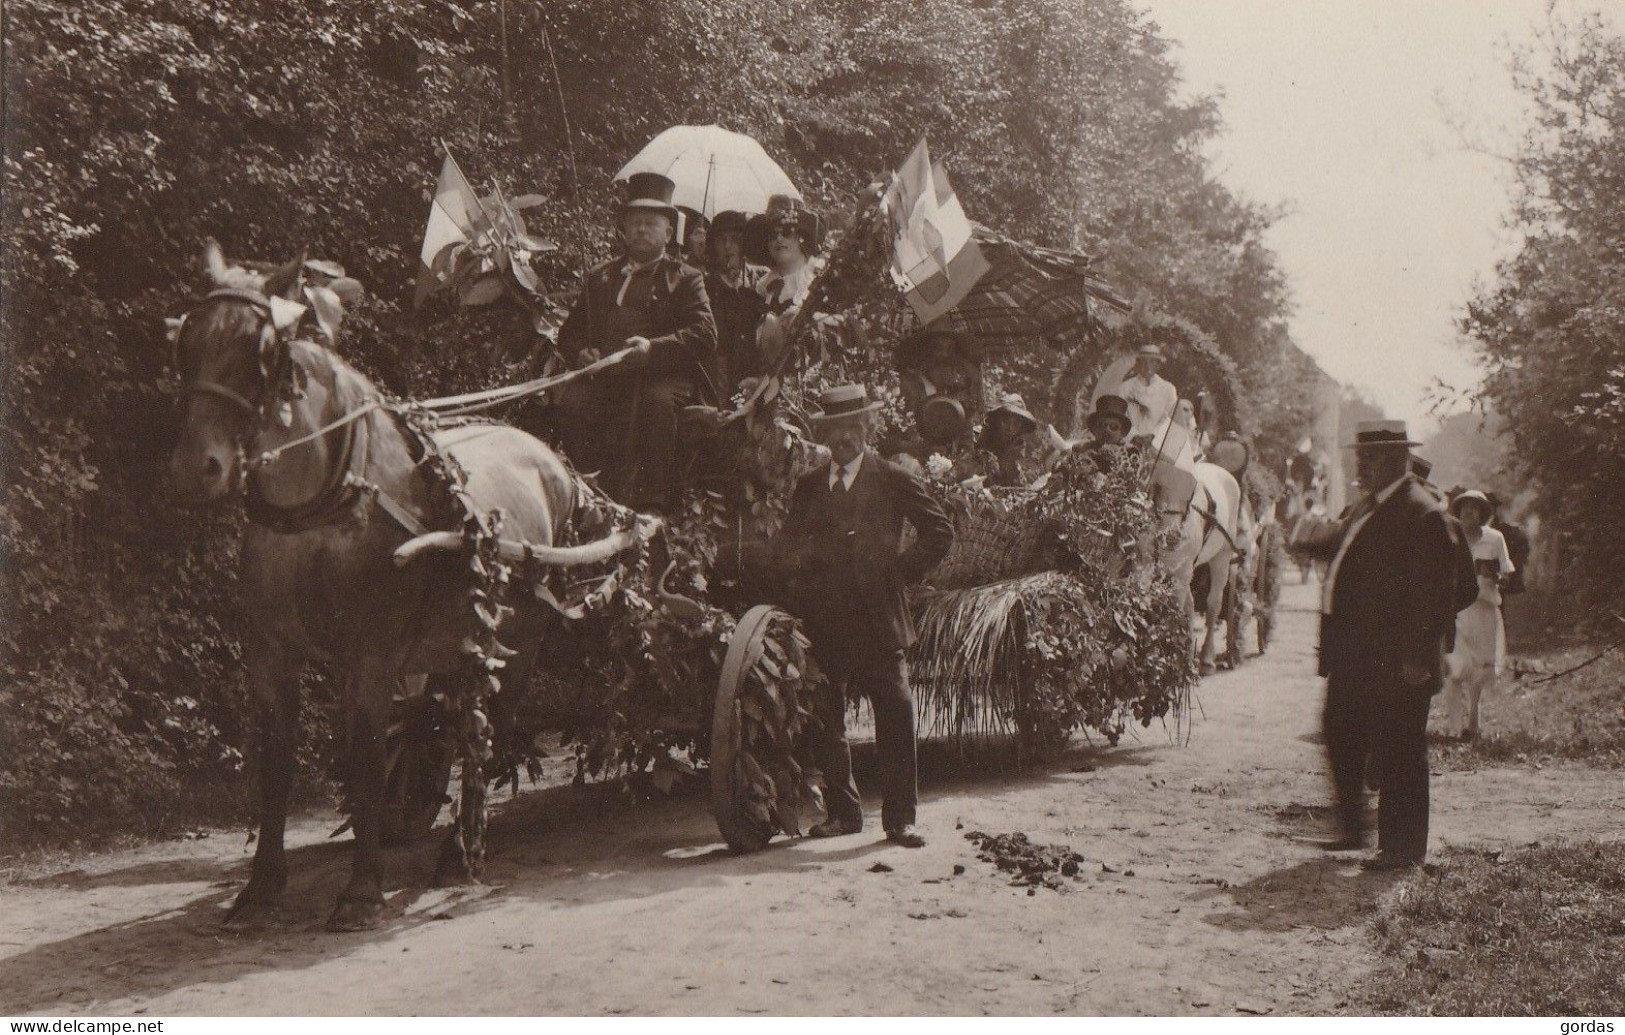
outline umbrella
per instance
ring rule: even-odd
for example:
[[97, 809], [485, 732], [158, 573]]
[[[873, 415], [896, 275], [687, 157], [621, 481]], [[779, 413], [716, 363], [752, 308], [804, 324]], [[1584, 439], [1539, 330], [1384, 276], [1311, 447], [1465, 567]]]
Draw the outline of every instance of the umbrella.
[[658, 135], [614, 176], [616, 182], [626, 181], [633, 173], [650, 172], [666, 176], [677, 185], [672, 204], [696, 210], [709, 219], [719, 211], [737, 210], [755, 214], [765, 211], [769, 197], [780, 193], [798, 199], [802, 196], [784, 172], [753, 138], [714, 126], [683, 126], [673, 126]]
[[980, 224], [972, 223], [972, 237], [991, 266], [966, 297], [952, 310], [933, 323], [939, 327], [969, 334], [991, 346], [1014, 345], [1040, 338], [1056, 343], [1092, 333], [1098, 325], [1090, 302], [1099, 302], [1126, 314], [1132, 307], [1112, 292], [1095, 270], [1095, 260], [1087, 255], [1039, 247], [1011, 239]]

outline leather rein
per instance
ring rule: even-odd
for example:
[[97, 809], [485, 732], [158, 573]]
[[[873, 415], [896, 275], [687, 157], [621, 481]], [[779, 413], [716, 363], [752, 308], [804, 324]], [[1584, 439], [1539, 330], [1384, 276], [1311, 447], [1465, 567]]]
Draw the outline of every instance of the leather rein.
[[[283, 377], [292, 376], [293, 359], [291, 345], [296, 327], [279, 328], [274, 320], [271, 300], [260, 292], [235, 288], [223, 288], [210, 291], [195, 309], [218, 300], [235, 300], [249, 305], [262, 319], [259, 345], [262, 397], [258, 403], [225, 385], [200, 379], [182, 382], [180, 395], [203, 394], [223, 399], [252, 418], [251, 437], [238, 445], [244, 471], [245, 507], [250, 521], [281, 534], [294, 534], [336, 522], [350, 512], [364, 492], [373, 488], [355, 472], [367, 469], [368, 436], [363, 431], [364, 417], [378, 406], [371, 404], [349, 412], [342, 418], [310, 435], [252, 458], [248, 450], [273, 407], [285, 403], [274, 388]], [[342, 443], [319, 492], [308, 501], [286, 506], [267, 501], [256, 477], [258, 470], [272, 463], [288, 449], [309, 443], [337, 430], [344, 430]], [[397, 505], [385, 508], [398, 522], [410, 517], [416, 528], [406, 526], [415, 533], [423, 529], [414, 516]], [[178, 353], [181, 330], [176, 330], [174, 368], [179, 370]], [[264, 364], [268, 351], [274, 356], [271, 366]]]

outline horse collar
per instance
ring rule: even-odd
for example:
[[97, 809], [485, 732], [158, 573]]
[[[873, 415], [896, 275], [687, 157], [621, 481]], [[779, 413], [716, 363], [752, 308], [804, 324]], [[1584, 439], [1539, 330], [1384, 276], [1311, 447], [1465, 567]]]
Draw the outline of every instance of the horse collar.
[[365, 440], [356, 448], [365, 419], [351, 421], [346, 427], [341, 450], [321, 491], [312, 500], [290, 506], [279, 506], [266, 500], [257, 482], [257, 468], [246, 475], [245, 506], [249, 519], [256, 524], [282, 534], [295, 534], [338, 521], [354, 507], [365, 489], [360, 477], [351, 473], [357, 469], [364, 475], [367, 463]]

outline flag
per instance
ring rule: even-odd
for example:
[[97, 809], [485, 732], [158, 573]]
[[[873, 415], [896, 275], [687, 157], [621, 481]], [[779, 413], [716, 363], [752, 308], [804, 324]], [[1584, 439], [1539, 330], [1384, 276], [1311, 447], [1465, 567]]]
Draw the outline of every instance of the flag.
[[474, 234], [475, 216], [480, 210], [477, 198], [448, 149], [442, 166], [427, 223], [420, 259], [414, 302], [414, 308], [418, 307], [439, 282], [444, 270], [435, 267], [447, 246], [470, 241]]
[[990, 267], [972, 236], [971, 226], [941, 164], [932, 164], [926, 142], [923, 138], [895, 176], [883, 202], [894, 226], [893, 272], [922, 325], [938, 318], [960, 303]]

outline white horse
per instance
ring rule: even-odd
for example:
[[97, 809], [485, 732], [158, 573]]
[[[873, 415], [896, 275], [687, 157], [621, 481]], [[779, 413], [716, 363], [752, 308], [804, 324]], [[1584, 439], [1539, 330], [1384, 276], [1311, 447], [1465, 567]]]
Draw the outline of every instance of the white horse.
[[1206, 565], [1210, 577], [1205, 610], [1205, 629], [1199, 656], [1203, 675], [1215, 671], [1215, 631], [1223, 606], [1226, 588], [1232, 578], [1232, 559], [1246, 548], [1239, 530], [1242, 507], [1241, 488], [1233, 475], [1215, 463], [1194, 464], [1195, 490], [1182, 508], [1174, 501], [1159, 499], [1158, 506], [1166, 521], [1178, 521], [1181, 533], [1175, 546], [1162, 557], [1162, 566], [1173, 580], [1188, 626], [1196, 610], [1191, 588], [1192, 577], [1198, 568]]

